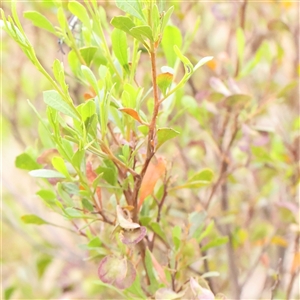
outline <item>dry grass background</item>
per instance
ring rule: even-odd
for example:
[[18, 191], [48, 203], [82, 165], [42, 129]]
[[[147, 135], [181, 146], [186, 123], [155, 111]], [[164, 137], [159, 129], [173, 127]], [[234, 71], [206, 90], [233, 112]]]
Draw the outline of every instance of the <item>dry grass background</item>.
[[[27, 99], [33, 102], [39, 111], [43, 112], [45, 107], [42, 98], [42, 91], [49, 88], [48, 84], [27, 60], [25, 56], [9, 37], [2, 33], [2, 107], [3, 111], [2, 158], [2, 288], [16, 287], [11, 299], [87, 299], [86, 295], [90, 295], [88, 299], [99, 299], [99, 288], [91, 283], [97, 279], [94, 262], [84, 261], [85, 251], [76, 246], [83, 243], [83, 238], [49, 226], [39, 227], [24, 226], [20, 220], [21, 215], [31, 213], [43, 216], [48, 220], [67, 227], [69, 223], [56, 214], [49, 212], [35, 194], [37, 187], [36, 182], [24, 171], [16, 169], [14, 163], [15, 157], [29, 147], [34, 151], [37, 144], [37, 126], [38, 120], [27, 104]], [[178, 12], [174, 18], [174, 24], [179, 26], [184, 32], [192, 28], [198, 13], [202, 16], [202, 24], [193, 44], [187, 52], [213, 56], [217, 58], [218, 65], [213, 69], [207, 69], [194, 84], [196, 89], [201, 88], [203, 78], [217, 75], [221, 77], [226, 71], [221, 65], [227, 65], [229, 70], [234, 68], [231, 63], [235, 46], [231, 36], [235, 34], [230, 32], [235, 17], [238, 18], [238, 13], [226, 16], [237, 8], [238, 4], [231, 0], [227, 3], [207, 2], [193, 2], [181, 1], [181, 16]], [[286, 20], [295, 22], [287, 24], [292, 28], [299, 26], [299, 4], [291, 1], [253, 3], [249, 2], [247, 13], [248, 31], [253, 33], [251, 52], [267, 32], [267, 23], [274, 18], [281, 17]], [[263, 72], [255, 78], [251, 77], [243, 82], [243, 89], [249, 90], [255, 82], [263, 82], [256, 91], [249, 91], [258, 95], [263, 94], [266, 88], [265, 80], [258, 76], [277, 76], [276, 80], [283, 86], [296, 78], [299, 55], [297, 45], [300, 39], [291, 33], [280, 36], [281, 44], [284, 49], [284, 58], [280, 66], [274, 66], [274, 73]], [[21, 19], [25, 30], [33, 44], [43, 64], [50, 70], [54, 59], [58, 58], [66, 62], [66, 58], [58, 51], [57, 38], [48, 33], [33, 27], [28, 20]], [[271, 106], [271, 116], [282, 128], [284, 135], [286, 130], [285, 122], [289, 122], [299, 111], [299, 94], [295, 93], [289, 97], [284, 105]], [[258, 299], [257, 291], [264, 282], [265, 271], [261, 265], [256, 269], [244, 290], [243, 299]], [[35, 9], [45, 14], [55, 24], [55, 14], [44, 3], [33, 2], [20, 2], [16, 5], [20, 17], [24, 11]], [[48, 257], [53, 257], [53, 261], [48, 267], [44, 276], [39, 279], [36, 263]], [[115, 11], [111, 3], [106, 2], [108, 16], [113, 16]], [[70, 89], [74, 95], [82, 92], [73, 81]], [[215, 18], [211, 11], [215, 9], [219, 15], [225, 16], [225, 20]], [[261, 124], [270, 124], [270, 118], [261, 118]], [[3, 3], [4, 11], [9, 14], [9, 3]], [[291, 256], [285, 263], [292, 259], [293, 248], [291, 243], [289, 250]], [[294, 294], [299, 294], [299, 288], [295, 285]], [[299, 34], [299, 29], [293, 33]], [[146, 68], [140, 72], [147, 72]]]

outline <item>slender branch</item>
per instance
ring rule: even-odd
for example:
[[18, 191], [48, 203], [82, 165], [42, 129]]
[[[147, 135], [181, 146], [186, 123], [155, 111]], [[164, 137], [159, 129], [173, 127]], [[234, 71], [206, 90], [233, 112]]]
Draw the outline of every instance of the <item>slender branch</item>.
[[[159, 223], [160, 221], [161, 215], [161, 211], [165, 200], [168, 194], [167, 188], [168, 190], [168, 184], [171, 177], [167, 178], [167, 180], [165, 176], [164, 185], [164, 192], [160, 202], [158, 204], [158, 212], [156, 222]], [[154, 231], [153, 236], [153, 237], [149, 244], [149, 248], [151, 252], [152, 251], [154, 247], [155, 237], [156, 237], [156, 233]]]
[[[289, 300], [291, 296], [292, 291], [294, 284], [294, 282], [297, 276], [299, 269], [299, 267], [294, 270], [292, 265], [291, 274], [290, 281], [289, 281], [286, 294], [286, 299]], [[299, 251], [299, 248], [300, 234], [298, 233], [295, 238], [294, 249], [295, 256]]]
[[154, 107], [151, 121], [149, 127], [148, 139], [146, 159], [143, 166], [140, 174], [135, 179], [135, 187], [133, 193], [133, 200], [134, 206], [133, 217], [133, 221], [137, 222], [138, 208], [139, 210], [138, 203], [138, 196], [141, 185], [145, 174], [149, 164], [151, 160], [155, 153], [155, 145], [154, 143], [156, 131], [156, 121], [159, 110], [160, 103], [159, 102], [158, 88], [157, 84], [156, 75], [157, 71], [156, 70], [156, 49], [152, 43], [150, 52], [151, 64], [151, 69], [152, 81], [154, 101]]
[[241, 289], [245, 286], [248, 281], [258, 265], [261, 260], [261, 258], [264, 253], [270, 245], [272, 241], [272, 238], [275, 236], [277, 229], [269, 238], [268, 240], [263, 247], [252, 265], [252, 266], [249, 267], [246, 275], [244, 279], [240, 285]]
[[[240, 14], [240, 26], [244, 31], [245, 26], [246, 14], [246, 9], [248, 0], [244, 0], [244, 1], [241, 7]], [[238, 56], [237, 58], [236, 65], [235, 76], [236, 78], [239, 74], [240, 68], [240, 61]]]
[[277, 288], [280, 282], [280, 271], [282, 263], [282, 259], [280, 258], [278, 262], [276, 270], [277, 272], [276, 271], [276, 276], [273, 286], [271, 288], [271, 299], [269, 300], [273, 300], [274, 299], [274, 295]]

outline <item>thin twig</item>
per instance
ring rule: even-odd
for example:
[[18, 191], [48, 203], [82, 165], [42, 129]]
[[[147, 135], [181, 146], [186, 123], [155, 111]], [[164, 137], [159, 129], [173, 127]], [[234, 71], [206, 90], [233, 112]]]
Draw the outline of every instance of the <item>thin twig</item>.
[[[294, 282], [297, 276], [299, 269], [299, 265], [297, 269], [293, 270], [293, 266], [292, 265], [291, 274], [290, 281], [289, 281], [286, 294], [286, 299], [289, 300], [291, 296], [292, 291], [294, 284]], [[295, 238], [294, 247], [294, 255], [295, 255], [299, 252], [299, 248], [300, 234], [298, 233]]]
[[280, 282], [280, 271], [282, 263], [282, 258], [279, 258], [279, 259], [276, 270], [276, 278], [272, 287], [271, 288], [271, 296], [270, 300], [273, 300], [274, 299], [274, 295], [277, 288]]

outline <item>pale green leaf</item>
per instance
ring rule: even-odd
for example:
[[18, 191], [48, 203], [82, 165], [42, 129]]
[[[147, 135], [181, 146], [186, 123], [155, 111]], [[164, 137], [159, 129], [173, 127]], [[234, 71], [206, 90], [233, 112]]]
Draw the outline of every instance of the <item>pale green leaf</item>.
[[31, 177], [46, 178], [67, 178], [64, 175], [56, 171], [47, 169], [39, 169], [37, 170], [33, 170], [29, 172], [29, 175], [33, 176]]
[[30, 215], [23, 215], [21, 218], [21, 219], [25, 224], [29, 224], [40, 225], [49, 224], [48, 222], [37, 216], [33, 214], [28, 214]]
[[193, 70], [194, 72], [199, 68], [205, 64], [209, 61], [213, 59], [213, 57], [211, 56], [207, 56], [209, 57], [204, 57], [201, 59], [200, 60], [194, 67]]
[[177, 136], [179, 133], [179, 132], [171, 128], [159, 128], [157, 131], [157, 144], [156, 149], [157, 149], [164, 143], [168, 140], [173, 138]]
[[39, 13], [35, 11], [26, 11], [28, 12], [24, 12], [24, 17], [27, 19], [31, 20], [33, 24], [37, 27], [44, 29], [54, 34], [56, 34], [56, 31], [53, 25], [52, 24], [46, 17]]
[[71, 13], [77, 17], [90, 31], [91, 29], [91, 25], [90, 20], [91, 20], [89, 16], [85, 7], [80, 3], [76, 1], [71, 1], [68, 3], [68, 7]]
[[125, 12], [130, 14], [131, 15], [136, 17], [142, 21], [145, 21], [141, 6], [141, 1], [139, 0], [116, 0], [116, 4], [118, 8], [119, 8]]
[[127, 44], [126, 33], [123, 31], [119, 29], [115, 28], [112, 33], [111, 36], [112, 42], [112, 46], [114, 53], [116, 56], [121, 66], [128, 69], [128, 58], [127, 49], [128, 45]]
[[61, 157], [57, 156], [56, 156], [52, 158], [52, 164], [55, 169], [66, 177], [70, 177], [70, 176], [64, 161]]
[[44, 91], [43, 94], [43, 98], [45, 103], [49, 106], [58, 111], [75, 119], [78, 119], [78, 117], [71, 106], [63, 100], [61, 96], [57, 91], [53, 90], [48, 90], [50, 91]]
[[82, 57], [86, 63], [87, 66], [89, 66], [94, 58], [96, 53], [98, 49], [97, 47], [91, 46], [89, 47], [84, 47], [79, 50]]
[[152, 29], [147, 25], [140, 25], [142, 26], [137, 26], [130, 29], [130, 34], [134, 36], [141, 36], [141, 39], [145, 40], [145, 37], [149, 39], [149, 40], [153, 42], [154, 41], [153, 36]]
[[40, 166], [30, 155], [26, 153], [21, 153], [23, 154], [18, 155], [15, 160], [15, 166], [20, 169], [28, 170], [32, 170], [40, 168]]
[[174, 67], [177, 58], [176, 54], [174, 50], [174, 45], [178, 46], [180, 49], [182, 45], [182, 36], [180, 31], [177, 27], [168, 25], [165, 29], [162, 40], [162, 47], [169, 66]]

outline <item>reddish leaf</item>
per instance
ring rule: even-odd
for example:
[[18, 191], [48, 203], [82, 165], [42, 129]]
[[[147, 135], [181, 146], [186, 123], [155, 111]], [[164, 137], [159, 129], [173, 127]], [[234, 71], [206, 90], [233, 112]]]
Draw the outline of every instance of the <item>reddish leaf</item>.
[[129, 115], [136, 120], [142, 124], [144, 124], [144, 123], [140, 117], [137, 111], [131, 108], [120, 108], [119, 110]]
[[294, 256], [291, 268], [291, 273], [293, 274], [299, 269], [300, 265], [300, 252], [296, 252], [294, 255]]
[[[93, 170], [91, 162], [87, 162], [86, 167], [86, 174], [90, 187], [93, 183], [93, 182], [97, 177], [97, 175]], [[98, 200], [98, 204], [99, 202], [101, 209], [102, 207], [102, 200], [101, 189], [102, 188], [98, 187], [96, 189], [96, 193]], [[81, 185], [80, 188], [80, 189], [84, 189]]]
[[120, 289], [125, 289], [131, 286], [135, 279], [136, 275], [136, 271], [132, 263], [125, 258], [121, 259], [117, 258], [113, 256], [107, 256], [101, 260], [98, 270], [98, 275], [101, 281], [105, 283], [110, 284]]
[[156, 184], [159, 179], [165, 174], [166, 168], [166, 163], [164, 159], [162, 158], [158, 158], [156, 163], [155, 164], [151, 162], [148, 167], [142, 182], [140, 192], [139, 202], [138, 207], [140, 208], [142, 204], [147, 196], [151, 195], [154, 190]]
[[96, 178], [97, 176], [97, 174], [93, 171], [91, 162], [87, 162], [86, 167], [86, 175], [88, 180], [91, 185]]
[[214, 300], [215, 298], [214, 294], [211, 291], [200, 286], [198, 282], [192, 277], [190, 279], [190, 286], [193, 293], [196, 297], [197, 300]]
[[140, 242], [145, 236], [147, 232], [146, 227], [142, 226], [139, 228], [137, 228], [133, 230], [127, 230], [120, 233], [120, 238], [122, 243], [127, 245], [132, 244], [136, 244]]

